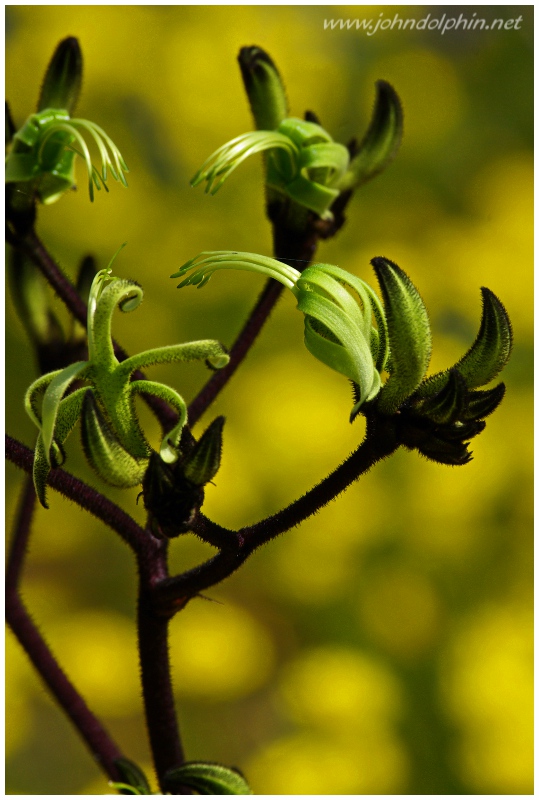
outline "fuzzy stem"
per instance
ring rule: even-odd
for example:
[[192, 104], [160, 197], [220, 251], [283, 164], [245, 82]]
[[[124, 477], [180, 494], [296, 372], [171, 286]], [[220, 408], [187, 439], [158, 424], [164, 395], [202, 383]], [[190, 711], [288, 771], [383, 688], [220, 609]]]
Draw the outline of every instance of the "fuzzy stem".
[[181, 742], [175, 708], [171, 677], [168, 644], [168, 628], [170, 615], [160, 615], [155, 608], [153, 587], [158, 579], [166, 579], [167, 571], [167, 541], [157, 543], [151, 559], [144, 554], [140, 554], [139, 561], [138, 636], [142, 686], [146, 720], [156, 773], [161, 790], [166, 793], [165, 776], [170, 769], [181, 766], [185, 760]]
[[[116, 532], [136, 553], [145, 547], [148, 534], [128, 515], [111, 501], [89, 486], [63, 470], [57, 468], [50, 471], [48, 482], [50, 486], [101, 520]], [[6, 457], [30, 475], [32, 471], [34, 454], [30, 449], [10, 436], [6, 436]]]
[[243, 528], [236, 532], [228, 531], [200, 514], [192, 531], [205, 540], [225, 539], [236, 542], [235, 546], [224, 549], [210, 560], [181, 575], [162, 580], [156, 588], [156, 593], [163, 608], [173, 608], [174, 599], [190, 597], [214, 585], [230, 575], [242, 564], [254, 550], [289, 529], [298, 525], [333, 500], [361, 475], [365, 473], [376, 463], [392, 454], [400, 446], [394, 418], [373, 415], [367, 419], [367, 433], [361, 445], [333, 472], [303, 496], [278, 513], [253, 525]]
[[17, 639], [26, 652], [37, 671], [70, 720], [100, 766], [112, 781], [117, 781], [122, 779], [114, 760], [121, 758], [123, 754], [96, 717], [92, 713], [65, 674], [33, 622], [18, 593], [30, 532], [36, 497], [31, 477], [27, 478], [23, 489], [7, 563], [6, 578], [6, 620]]

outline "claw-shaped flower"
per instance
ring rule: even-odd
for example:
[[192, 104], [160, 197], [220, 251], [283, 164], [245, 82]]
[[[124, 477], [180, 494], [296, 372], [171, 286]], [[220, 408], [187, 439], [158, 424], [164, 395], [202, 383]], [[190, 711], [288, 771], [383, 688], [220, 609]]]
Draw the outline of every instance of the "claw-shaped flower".
[[[361, 411], [367, 413], [372, 409], [381, 414], [396, 417], [402, 443], [441, 463], [464, 464], [471, 458], [467, 448], [468, 441], [484, 429], [484, 420], [500, 403], [505, 391], [504, 384], [482, 391], [475, 391], [490, 382], [508, 362], [512, 345], [511, 324], [504, 306], [490, 290], [482, 288], [483, 314], [479, 333], [473, 345], [454, 367], [431, 377], [426, 377], [431, 351], [431, 333], [427, 311], [417, 289], [402, 269], [388, 259], [379, 257], [372, 260], [383, 298], [383, 305], [368, 284], [338, 267], [326, 264], [314, 264], [302, 272], [274, 259], [248, 253], [218, 251], [201, 253], [171, 276], [184, 278], [178, 288], [188, 285], [204, 286], [216, 270], [227, 269], [255, 271], [276, 279], [295, 294], [298, 308], [305, 314], [305, 343], [310, 352], [322, 362], [349, 378], [353, 382], [355, 403], [350, 421]], [[383, 385], [381, 378], [383, 371], [389, 376]]]
[[[184, 400], [173, 388], [152, 381], [131, 379], [134, 372], [152, 365], [180, 361], [207, 360], [216, 368], [224, 367], [229, 359], [220, 343], [213, 340], [203, 340], [149, 350], [119, 362], [115, 356], [111, 335], [112, 314], [117, 306], [124, 312], [135, 310], [142, 300], [143, 291], [136, 282], [112, 277], [110, 267], [99, 272], [93, 281], [88, 304], [88, 360], [74, 363], [64, 369], [42, 376], [31, 385], [25, 396], [25, 409], [39, 429], [34, 461], [34, 481], [40, 501], [47, 508], [45, 490], [49, 470], [64, 461], [63, 445], [77, 421], [81, 417], [84, 449], [92, 466], [102, 479], [115, 486], [130, 487], [142, 482], [152, 450], [139, 424], [134, 401], [137, 394], [150, 394], [168, 403], [179, 413], [178, 423], [163, 438], [160, 449], [160, 458], [166, 463], [172, 463], [178, 459], [181, 432], [187, 418], [187, 408]], [[67, 395], [74, 382], [84, 381], [84, 385]]]
[[[387, 327], [383, 307], [375, 292], [367, 283], [336, 266], [325, 264], [313, 264], [301, 273], [294, 268], [272, 258], [244, 252], [217, 251], [202, 253], [187, 263], [171, 277], [184, 277], [178, 288], [188, 285], [204, 286], [215, 271], [223, 269], [246, 270], [261, 273], [275, 279], [291, 290], [297, 299], [297, 306], [305, 315], [304, 335], [307, 349], [319, 360], [349, 378], [357, 387], [357, 401], [352, 412], [353, 418], [364, 403], [373, 399], [380, 392], [381, 382], [380, 374], [386, 367], [389, 354]], [[357, 294], [356, 300], [349, 290]]]
[[193, 186], [206, 181], [206, 191], [214, 195], [232, 172], [249, 156], [262, 152], [266, 153], [266, 187], [268, 191], [268, 202], [285, 198], [327, 220], [333, 218], [330, 208], [341, 192], [349, 192], [382, 170], [394, 157], [402, 138], [402, 111], [398, 97], [390, 85], [383, 81], [377, 82], [377, 98], [371, 124], [360, 146], [351, 148], [335, 142], [327, 131], [316, 122], [286, 116], [287, 104], [281, 78], [271, 58], [260, 48], [242, 48], [239, 59], [245, 85], [258, 130], [237, 137], [220, 148], [209, 157], [191, 181]]
[[[22, 128], [12, 135], [10, 150], [6, 160], [5, 183], [32, 183], [32, 190], [45, 205], [56, 201], [68, 190], [75, 186], [74, 164], [77, 154], [84, 160], [88, 176], [90, 200], [94, 198], [94, 188], [108, 191], [107, 182], [109, 175], [127, 187], [125, 173], [129, 171], [119, 149], [101, 127], [90, 121], [73, 117], [72, 113], [80, 91], [82, 76], [82, 55], [77, 40], [70, 36], [59, 44], [47, 69], [38, 105], [38, 112], [29, 116]], [[93, 164], [87, 140], [92, 141], [97, 149], [101, 160], [100, 170]]]

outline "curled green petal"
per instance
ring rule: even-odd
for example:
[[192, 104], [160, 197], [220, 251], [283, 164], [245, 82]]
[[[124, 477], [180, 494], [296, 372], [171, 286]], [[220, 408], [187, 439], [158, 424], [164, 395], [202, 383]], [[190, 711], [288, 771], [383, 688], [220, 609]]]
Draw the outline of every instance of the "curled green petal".
[[385, 258], [378, 257], [371, 260], [383, 295], [391, 355], [391, 375], [380, 393], [379, 408], [383, 413], [392, 414], [398, 409], [399, 405], [415, 391], [423, 379], [428, 366], [431, 350], [431, 337], [430, 326], [426, 309], [418, 291], [408, 277], [397, 265]]
[[183, 398], [173, 389], [163, 384], [145, 380], [140, 380], [131, 382], [130, 386], [133, 393], [141, 393], [150, 394], [159, 398], [170, 404], [174, 408], [178, 411], [179, 417], [178, 423], [164, 436], [160, 448], [160, 455], [163, 461], [169, 464], [174, 463], [179, 458], [179, 446], [182, 430], [187, 420], [187, 407]]
[[368, 130], [355, 155], [350, 162], [350, 168], [339, 185], [340, 190], [356, 188], [382, 171], [393, 160], [401, 144], [403, 125], [403, 115], [401, 103], [397, 94], [390, 84], [384, 81], [377, 81], [376, 86], [377, 94], [372, 119]]
[[83, 403], [81, 422], [82, 442], [87, 459], [97, 474], [110, 485], [125, 488], [135, 486], [141, 483], [148, 464], [148, 458], [144, 459], [133, 457], [120, 443], [99, 408], [92, 392], [87, 390]]
[[48, 457], [53, 440], [55, 437], [55, 426], [61, 403], [65, 393], [73, 381], [83, 376], [89, 365], [88, 362], [75, 362], [55, 376], [46, 389], [42, 405], [42, 424], [41, 428], [44, 446]]

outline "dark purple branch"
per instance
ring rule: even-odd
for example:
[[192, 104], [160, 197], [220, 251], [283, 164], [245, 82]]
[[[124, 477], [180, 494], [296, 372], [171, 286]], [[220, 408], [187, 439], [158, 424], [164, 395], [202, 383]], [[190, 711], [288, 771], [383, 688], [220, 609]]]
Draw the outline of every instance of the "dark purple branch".
[[[161, 614], [155, 605], [154, 586], [168, 576], [167, 558], [168, 540], [157, 540], [151, 537], [153, 544], [151, 558], [144, 553], [139, 554], [138, 643], [145, 714], [154, 764], [160, 787], [166, 793], [165, 776], [168, 771], [183, 764], [185, 759], [181, 742], [175, 707], [171, 676], [168, 646], [168, 626], [172, 613]], [[176, 603], [175, 611], [184, 606], [188, 599]], [[176, 790], [175, 794], [185, 793]]]
[[98, 720], [92, 713], [62, 670], [35, 626], [19, 597], [14, 591], [6, 596], [6, 620], [37, 670], [60, 705], [72, 722], [96, 760], [111, 780], [120, 781], [122, 777], [115, 764], [115, 760], [124, 756]]
[[[48, 481], [50, 486], [101, 520], [112, 529], [136, 552], [147, 547], [148, 534], [127, 514], [111, 501], [89, 486], [60, 468], [51, 470]], [[6, 436], [6, 456], [13, 463], [28, 473], [32, 474], [33, 453], [30, 449], [10, 436]]]
[[25, 482], [18, 510], [7, 563], [6, 578], [6, 620], [13, 632], [51, 692], [72, 722], [94, 757], [111, 780], [119, 781], [121, 777], [114, 762], [118, 758], [122, 757], [122, 753], [98, 720], [94, 716], [62, 670], [28, 613], [18, 593], [18, 588], [20, 581], [30, 534], [32, 517], [35, 509], [36, 497], [31, 476]]
[[226, 537], [230, 543], [235, 541], [235, 547], [231, 546], [203, 564], [183, 574], [163, 580], [155, 589], [156, 602], [172, 611], [174, 601], [181, 598], [191, 597], [214, 585], [230, 575], [242, 564], [255, 549], [310, 517], [339, 495], [354, 481], [379, 461], [392, 454], [399, 446], [395, 420], [391, 417], [372, 416], [368, 420], [366, 437], [360, 446], [331, 474], [303, 496], [278, 513], [254, 525], [243, 528], [239, 532], [228, 531], [200, 514], [192, 531], [205, 540]]

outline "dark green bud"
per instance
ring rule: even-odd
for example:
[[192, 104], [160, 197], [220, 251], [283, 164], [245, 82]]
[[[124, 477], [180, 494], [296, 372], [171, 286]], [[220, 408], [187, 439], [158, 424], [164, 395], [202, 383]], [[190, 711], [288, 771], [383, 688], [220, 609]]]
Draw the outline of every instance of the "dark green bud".
[[416, 390], [425, 375], [430, 358], [431, 348], [431, 336], [429, 320], [425, 306], [416, 288], [405, 273], [397, 265], [385, 258], [378, 257], [371, 260], [381, 288], [387, 325], [391, 358], [391, 369], [390, 376], [380, 393], [378, 407], [382, 413], [391, 414]]
[[[138, 765], [126, 758], [120, 758], [113, 761], [121, 776], [122, 782], [133, 789], [133, 794], [146, 795], [152, 794], [150, 786], [144, 773]], [[119, 787], [121, 794], [126, 792]]]
[[399, 148], [402, 139], [403, 127], [403, 111], [398, 95], [390, 84], [381, 80], [376, 83], [377, 93], [373, 113], [369, 127], [363, 140], [355, 152], [349, 166], [348, 171], [339, 185], [340, 190], [356, 188], [382, 171], [394, 158]]
[[170, 464], [165, 463], [157, 453], [151, 453], [149, 464], [142, 483], [144, 505], [150, 516], [150, 524], [154, 535], [158, 538], [174, 538], [189, 531], [204, 500], [204, 492], [202, 488], [193, 484], [184, 477], [180, 461]]
[[46, 280], [33, 264], [23, 255], [14, 249], [8, 262], [8, 272], [12, 298], [20, 320], [35, 349], [40, 371], [43, 374], [58, 368], [62, 349], [65, 343], [63, 331], [52, 309]]
[[218, 764], [199, 762], [187, 762], [180, 767], [169, 771], [165, 777], [165, 784], [172, 790], [183, 786], [193, 789], [199, 794], [215, 795], [228, 794], [253, 794], [242, 774], [236, 769], [228, 768]]
[[258, 46], [242, 47], [239, 54], [238, 59], [245, 88], [249, 101], [256, 128], [260, 130], [274, 130], [288, 115], [288, 106], [284, 86], [278, 70], [269, 55]]
[[468, 392], [464, 380], [458, 371], [454, 368], [450, 371], [447, 383], [439, 393], [425, 401], [421, 406], [421, 414], [438, 423], [443, 424], [451, 423], [461, 418], [466, 409]]
[[463, 416], [464, 420], [481, 420], [490, 415], [498, 406], [501, 402], [505, 394], [505, 385], [502, 382], [490, 390], [469, 392], [468, 404]]
[[225, 421], [224, 416], [219, 416], [211, 423], [185, 460], [182, 465], [185, 478], [197, 486], [202, 486], [210, 481], [215, 477], [220, 465], [222, 449], [222, 434]]
[[82, 54], [78, 40], [73, 37], [68, 37], [59, 43], [46, 71], [38, 103], [38, 112], [48, 109], [64, 109], [71, 115], [76, 105], [81, 90], [83, 65]]

